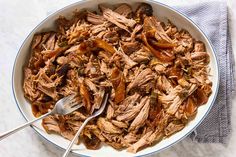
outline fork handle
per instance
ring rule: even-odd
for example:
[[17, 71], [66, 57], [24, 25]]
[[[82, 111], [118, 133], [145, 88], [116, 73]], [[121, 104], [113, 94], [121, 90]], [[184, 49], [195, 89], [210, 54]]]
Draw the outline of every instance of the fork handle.
[[46, 117], [52, 113], [53, 112], [49, 112], [43, 115], [38, 118], [28, 122], [15, 128], [0, 135], [0, 141], [14, 133], [28, 126], [37, 121]]
[[78, 137], [82, 131], [83, 129], [89, 121], [91, 118], [87, 118], [89, 119], [86, 119], [77, 132], [72, 141], [71, 141], [64, 154], [63, 157], [67, 157], [73, 145], [78, 138]]

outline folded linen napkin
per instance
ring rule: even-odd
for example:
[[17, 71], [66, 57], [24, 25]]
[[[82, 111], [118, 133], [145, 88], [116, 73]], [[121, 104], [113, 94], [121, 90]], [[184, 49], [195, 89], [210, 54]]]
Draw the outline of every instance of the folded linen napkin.
[[232, 93], [234, 89], [235, 85], [234, 78], [234, 57], [233, 57], [231, 40], [228, 28], [227, 13], [227, 5], [225, 1], [217, 1], [213, 2], [209, 2], [193, 5], [173, 7], [194, 21], [203, 31], [208, 37], [212, 43], [216, 51], [217, 58], [219, 62], [220, 74], [220, 80], [219, 91], [215, 103], [212, 108], [208, 115], [204, 120], [197, 128], [194, 132], [190, 134], [190, 138], [199, 142], [210, 143], [222, 143], [227, 144], [231, 130], [231, 107]]

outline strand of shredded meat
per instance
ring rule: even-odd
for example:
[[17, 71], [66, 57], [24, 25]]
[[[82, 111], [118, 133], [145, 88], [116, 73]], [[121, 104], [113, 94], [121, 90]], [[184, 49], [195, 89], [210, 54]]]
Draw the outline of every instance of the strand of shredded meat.
[[131, 6], [127, 4], [121, 4], [111, 9], [99, 4], [100, 14], [90, 11], [75, 12], [72, 18], [59, 17], [55, 24], [57, 29], [51, 31], [35, 34], [32, 42], [30, 59], [24, 70], [24, 78], [23, 87], [25, 96], [32, 105], [32, 111], [36, 117], [46, 113], [53, 108], [55, 103], [60, 99], [71, 94], [76, 94], [78, 103], [82, 103], [83, 107], [72, 113], [64, 116], [56, 115], [45, 118], [42, 122], [44, 129], [49, 133], [59, 134], [65, 138], [71, 140], [85, 119], [100, 107], [105, 86], [111, 88], [111, 93], [104, 113], [90, 122], [83, 131], [80, 137], [88, 149], [99, 149], [103, 141], [116, 149], [127, 149], [127, 151], [135, 153], [139, 150], [170, 136], [179, 131], [196, 115], [198, 107], [206, 103], [211, 93], [212, 82], [208, 79], [209, 71], [208, 65], [210, 61], [204, 43], [193, 38], [190, 33], [185, 30], [180, 30], [170, 22], [165, 24], [152, 15], [153, 9], [149, 4], [141, 3], [136, 10], [132, 10]]

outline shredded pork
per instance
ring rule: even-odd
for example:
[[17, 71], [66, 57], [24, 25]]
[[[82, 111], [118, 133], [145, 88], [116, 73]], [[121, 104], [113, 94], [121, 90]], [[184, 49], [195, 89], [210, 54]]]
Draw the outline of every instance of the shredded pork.
[[111, 9], [99, 4], [101, 14], [90, 11], [76, 12], [72, 18], [59, 17], [56, 22], [56, 30], [36, 34], [33, 39], [31, 49], [31, 56], [29, 62], [24, 70], [24, 79], [23, 86], [25, 97], [32, 103], [32, 111], [36, 117], [46, 113], [53, 108], [55, 103], [60, 99], [71, 94], [76, 94], [78, 103], [82, 103], [83, 107], [68, 115], [54, 115], [44, 119], [42, 125], [48, 133], [55, 133], [71, 140], [85, 119], [97, 109], [99, 109], [105, 87], [111, 87], [112, 91], [106, 108], [103, 114], [91, 121], [85, 128], [80, 136], [88, 149], [98, 149], [103, 141], [116, 149], [127, 148], [127, 151], [135, 153], [139, 150], [170, 136], [179, 131], [196, 115], [198, 106], [205, 104], [210, 96], [212, 84], [208, 77], [209, 73], [209, 55], [206, 50], [203, 42], [195, 40], [187, 30], [180, 30], [170, 22], [165, 24], [154, 17], [151, 5], [142, 2], [134, 12], [129, 4], [121, 4]]

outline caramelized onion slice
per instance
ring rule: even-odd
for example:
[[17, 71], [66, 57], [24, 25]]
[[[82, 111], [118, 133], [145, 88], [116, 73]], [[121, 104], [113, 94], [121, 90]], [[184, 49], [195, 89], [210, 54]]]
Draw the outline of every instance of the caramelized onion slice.
[[120, 81], [120, 82], [115, 91], [115, 103], [117, 104], [124, 100], [125, 98], [125, 94], [126, 92], [125, 87], [125, 83], [123, 75], [122, 74]]
[[113, 68], [110, 76], [110, 80], [112, 83], [112, 84], [114, 87], [115, 89], [120, 83], [121, 77], [120, 70], [116, 67], [114, 68]]
[[175, 47], [176, 45], [177, 44], [162, 42], [156, 41], [152, 39], [149, 39], [148, 41], [153, 47], [157, 48], [166, 49], [170, 49]]
[[97, 38], [95, 39], [94, 40], [95, 46], [96, 46], [105, 50], [106, 51], [110, 52], [112, 54], [116, 53], [115, 52], [115, 50], [113, 46], [109, 44], [105, 41], [101, 39]]
[[45, 51], [45, 55], [44, 53], [43, 58], [45, 61], [53, 57], [57, 57], [58, 56], [62, 53], [67, 49], [70, 47], [66, 46], [64, 47], [58, 47], [57, 49], [53, 50], [49, 50]]
[[197, 106], [193, 99], [190, 97], [189, 97], [186, 102], [185, 111], [187, 117], [191, 117], [195, 115], [197, 108]]
[[148, 42], [146, 35], [143, 33], [142, 35], [142, 39], [145, 44], [149, 49], [155, 57], [164, 62], [170, 62], [175, 59], [175, 56], [172, 54], [168, 55], [161, 52], [152, 47]]
[[87, 112], [89, 113], [91, 110], [91, 103], [88, 89], [86, 87], [84, 82], [83, 81], [80, 85], [80, 93], [83, 98], [83, 103], [85, 106]]
[[126, 91], [124, 90], [126, 89], [125, 86], [125, 79], [121, 71], [116, 67], [114, 68], [113, 69], [111, 73], [110, 79], [115, 90], [115, 103], [117, 104], [121, 102], [123, 99], [124, 101]]

